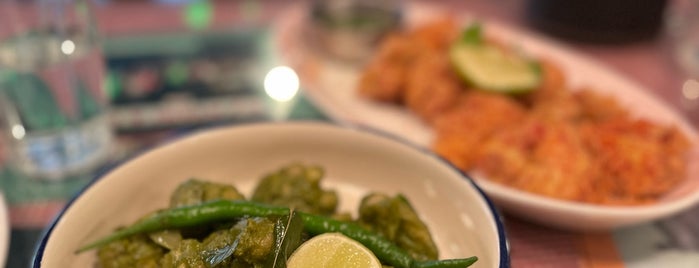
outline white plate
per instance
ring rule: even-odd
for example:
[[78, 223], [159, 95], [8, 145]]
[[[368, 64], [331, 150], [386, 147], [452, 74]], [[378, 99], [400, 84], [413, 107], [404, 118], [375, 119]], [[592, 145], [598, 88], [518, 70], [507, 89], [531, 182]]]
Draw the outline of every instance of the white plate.
[[77, 255], [73, 253], [80, 246], [112, 232], [116, 228], [133, 222], [147, 213], [167, 206], [170, 193], [182, 182], [192, 177], [236, 185], [248, 198], [253, 185], [264, 175], [282, 166], [298, 161], [320, 165], [327, 171], [322, 186], [336, 189], [340, 198], [340, 211], [356, 211], [361, 196], [372, 190], [389, 194], [404, 193], [429, 227], [440, 250], [440, 258], [455, 258], [476, 255], [480, 258], [474, 267], [509, 267], [504, 230], [497, 213], [479, 189], [455, 169], [437, 157], [401, 142], [368, 132], [321, 123], [298, 122], [259, 124], [221, 128], [201, 132], [161, 146], [128, 161], [96, 180], [83, 191], [59, 215], [41, 240], [34, 258], [34, 267], [92, 267], [97, 254], [93, 251]]
[[[279, 48], [280, 56], [285, 63], [297, 69], [305, 92], [315, 104], [335, 120], [343, 123], [364, 125], [379, 129], [406, 139], [418, 145], [428, 147], [432, 140], [432, 131], [416, 117], [404, 108], [368, 101], [356, 95], [356, 83], [360, 70], [325, 60], [304, 49], [302, 29], [304, 15], [303, 8], [291, 10], [277, 22], [275, 45]], [[476, 180], [495, 202], [509, 212], [546, 225], [575, 230], [604, 230], [661, 218], [688, 208], [699, 200], [699, 149], [693, 148], [688, 169], [688, 180], [675, 191], [670, 193], [656, 204], [636, 207], [614, 207], [568, 202], [535, 195], [498, 185], [483, 179]], [[699, 144], [696, 132], [687, 121], [674, 110], [648, 93], [639, 85], [620, 76], [612, 70], [561, 45], [536, 35], [492, 22], [484, 22], [485, 31], [506, 42], [513, 43], [534, 56], [543, 55], [559, 63], [566, 73], [572, 87], [585, 84], [602, 93], [611, 95], [634, 114], [657, 122], [676, 124], [695, 144]], [[408, 23], [415, 25], [445, 13], [433, 5], [425, 4], [413, 4], [406, 9]], [[463, 22], [469, 21], [470, 16], [464, 15]]]
[[7, 260], [7, 255], [9, 251], [10, 235], [10, 226], [9, 215], [4, 197], [2, 193], [0, 193], [0, 267], [4, 267]]

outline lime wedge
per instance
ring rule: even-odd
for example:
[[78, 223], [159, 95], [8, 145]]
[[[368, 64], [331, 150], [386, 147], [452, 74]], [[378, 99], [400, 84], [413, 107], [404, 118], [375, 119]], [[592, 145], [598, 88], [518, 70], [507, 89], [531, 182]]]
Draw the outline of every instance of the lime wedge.
[[360, 243], [340, 233], [326, 233], [314, 237], [300, 245], [292, 254], [287, 263], [287, 268], [381, 268], [382, 266], [380, 262], [377, 258], [370, 250]]
[[509, 53], [493, 45], [485, 43], [476, 43], [458, 42], [452, 46], [449, 52], [450, 59], [457, 72], [467, 83], [471, 84], [479, 89], [508, 93], [521, 93], [530, 91], [536, 88], [541, 82], [541, 73], [535, 63], [519, 54]]

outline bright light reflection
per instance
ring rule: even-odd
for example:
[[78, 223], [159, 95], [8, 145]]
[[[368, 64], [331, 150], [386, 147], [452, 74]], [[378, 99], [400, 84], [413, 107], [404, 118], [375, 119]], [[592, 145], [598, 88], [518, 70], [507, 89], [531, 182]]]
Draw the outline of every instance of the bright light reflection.
[[13, 137], [19, 140], [20, 139], [21, 139], [25, 136], [26, 132], [23, 126], [21, 125], [14, 125], [11, 130]]
[[264, 88], [267, 95], [271, 98], [280, 102], [285, 102], [294, 98], [299, 89], [299, 79], [294, 70], [286, 66], [278, 66], [271, 69], [264, 78]]
[[682, 90], [683, 95], [686, 99], [691, 100], [695, 100], [699, 98], [699, 83], [695, 80], [689, 80], [684, 83]]
[[61, 44], [61, 51], [66, 55], [70, 55], [73, 53], [74, 53], [76, 47], [74, 42], [71, 40], [64, 40]]

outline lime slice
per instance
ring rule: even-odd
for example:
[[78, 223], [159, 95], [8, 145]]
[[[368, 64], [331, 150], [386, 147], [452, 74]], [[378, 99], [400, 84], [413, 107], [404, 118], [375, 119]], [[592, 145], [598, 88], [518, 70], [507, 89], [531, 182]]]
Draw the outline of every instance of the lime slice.
[[287, 268], [356, 268], [381, 268], [382, 266], [380, 262], [377, 258], [370, 250], [360, 243], [339, 233], [326, 233], [314, 237], [300, 245], [292, 254], [287, 263]]
[[541, 74], [535, 63], [515, 53], [509, 53], [495, 46], [484, 43], [477, 44], [473, 43], [460, 42], [453, 45], [449, 52], [449, 57], [457, 72], [467, 82], [480, 89], [496, 91], [506, 93], [517, 93], [526, 92], [535, 89], [541, 82]]

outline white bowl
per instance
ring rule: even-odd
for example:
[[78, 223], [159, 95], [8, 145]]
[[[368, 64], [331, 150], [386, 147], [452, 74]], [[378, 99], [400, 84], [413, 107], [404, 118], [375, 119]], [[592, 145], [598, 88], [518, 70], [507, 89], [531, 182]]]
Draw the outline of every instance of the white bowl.
[[7, 255], [9, 251], [10, 237], [10, 222], [7, 207], [4, 196], [0, 191], [0, 268], [7, 264], [6, 263], [7, 259]]
[[95, 180], [70, 202], [45, 232], [34, 257], [34, 267], [91, 267], [96, 259], [94, 251], [77, 255], [73, 253], [78, 247], [109, 233], [119, 226], [129, 224], [148, 212], [167, 206], [169, 195], [179, 183], [192, 177], [233, 184], [249, 196], [252, 187], [263, 174], [295, 161], [318, 164], [326, 169], [325, 186], [337, 189], [341, 197], [340, 210], [356, 210], [360, 197], [370, 189], [391, 194], [404, 193], [429, 227], [440, 250], [440, 258], [452, 258], [476, 255], [480, 259], [473, 267], [510, 267], [503, 227], [497, 213], [490, 202], [471, 180], [435, 155], [408, 145], [401, 141], [363, 130], [340, 127], [323, 123], [303, 122], [284, 123], [267, 123], [218, 128], [200, 132], [153, 149], [126, 162]]

